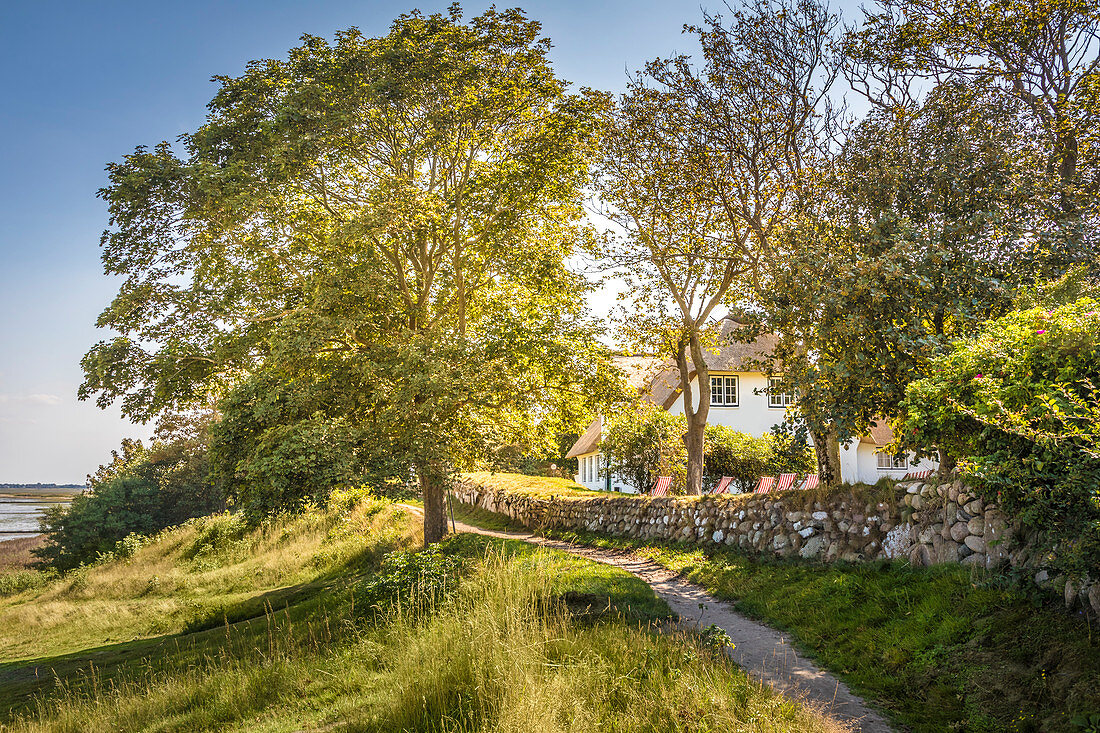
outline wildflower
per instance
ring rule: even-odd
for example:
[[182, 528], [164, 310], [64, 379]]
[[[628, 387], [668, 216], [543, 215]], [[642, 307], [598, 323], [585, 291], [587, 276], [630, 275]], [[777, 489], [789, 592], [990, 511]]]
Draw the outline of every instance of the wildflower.
[[978, 380], [979, 379], [983, 379], [983, 374], [982, 374], [978, 373], [980, 374], [975, 375], [974, 379]]
[[1038, 334], [1042, 334], [1046, 333], [1046, 330], [1044, 329], [1042, 330], [1037, 330], [1036, 333]]

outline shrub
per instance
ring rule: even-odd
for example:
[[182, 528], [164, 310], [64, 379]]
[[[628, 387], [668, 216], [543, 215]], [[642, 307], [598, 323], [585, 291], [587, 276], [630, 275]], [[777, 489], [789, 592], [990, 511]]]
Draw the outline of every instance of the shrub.
[[[672, 476], [674, 488], [684, 486], [686, 473], [686, 449], [681, 437], [687, 428], [683, 415], [674, 415], [647, 401], [619, 414], [610, 421], [601, 448], [608, 461], [609, 469], [625, 478], [628, 483], [639, 491], [648, 491], [657, 476]], [[749, 491], [760, 476], [787, 472], [811, 473], [815, 465], [812, 449], [789, 436], [766, 435], [758, 438], [722, 425], [708, 425], [705, 433], [704, 484], [709, 490], [724, 476], [732, 476], [738, 489]]]
[[624, 410], [609, 421], [601, 447], [610, 471], [623, 477], [626, 482], [640, 492], [648, 491], [657, 476], [672, 476], [673, 487], [682, 490], [686, 477], [686, 448], [681, 438], [686, 430], [686, 421], [682, 415], [673, 415], [649, 402], [640, 402], [631, 409]]
[[113, 551], [117, 543], [132, 533], [147, 534], [158, 529], [155, 517], [159, 504], [156, 483], [138, 476], [120, 476], [101, 484], [94, 490], [75, 497], [69, 507], [57, 506], [46, 510], [41, 521], [42, 528], [50, 543], [34, 551], [36, 555], [59, 569], [70, 569]]
[[225, 504], [222, 492], [211, 482], [207, 454], [209, 428], [213, 416], [208, 412], [186, 415], [168, 415], [159, 422], [153, 444], [147, 448], [139, 441], [123, 440], [121, 452], [113, 452], [112, 461], [89, 476], [90, 490], [76, 497], [70, 505], [54, 507], [44, 513], [40, 526], [50, 542], [33, 552], [41, 559], [63, 571], [95, 560], [100, 556], [128, 552], [127, 543], [136, 548], [139, 536], [148, 535], [192, 518], [223, 510]]
[[814, 469], [814, 459], [812, 451], [807, 445], [787, 436], [765, 435], [758, 438], [722, 425], [707, 425], [705, 437], [705, 483], [708, 488], [713, 487], [724, 476], [733, 477], [735, 486], [742, 491], [749, 491], [761, 476], [783, 473], [811, 473]]
[[33, 590], [44, 587], [58, 577], [58, 573], [53, 570], [42, 571], [30, 569], [22, 569], [4, 572], [0, 572], [0, 596], [13, 595], [28, 590]]
[[977, 338], [955, 343], [949, 353], [933, 363], [934, 375], [911, 384], [907, 392], [901, 429], [903, 443], [916, 450], [936, 445], [959, 462], [960, 469], [987, 499], [998, 501], [1008, 517], [1030, 528], [1045, 542], [1058, 548], [1053, 564], [1067, 571], [1082, 572], [1100, 566], [1100, 302], [1085, 298], [1049, 311], [1039, 308], [1015, 312], [987, 324]]
[[411, 611], [428, 610], [444, 597], [456, 589], [459, 577], [460, 563], [454, 557], [444, 554], [437, 544], [419, 551], [396, 551], [385, 555], [379, 574], [370, 580], [362, 583], [355, 593], [356, 605], [365, 611], [372, 614], [387, 605], [395, 602], [409, 605]]

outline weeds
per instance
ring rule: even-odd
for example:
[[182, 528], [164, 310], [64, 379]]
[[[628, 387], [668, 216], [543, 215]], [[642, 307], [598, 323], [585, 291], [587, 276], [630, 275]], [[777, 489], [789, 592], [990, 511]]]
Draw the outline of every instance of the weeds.
[[[33, 663], [57, 676], [23, 692], [30, 695], [2, 728], [13, 732], [153, 729], [163, 731], [237, 730], [251, 731], [333, 727], [348, 731], [556, 731], [749, 730], [761, 733], [840, 730], [818, 714], [757, 684], [715, 651], [722, 640], [713, 634], [709, 645], [695, 633], [656, 634], [652, 622], [669, 611], [642, 582], [620, 570], [519, 543], [458, 535], [432, 551], [409, 551], [410, 543], [390, 545], [392, 537], [414, 538], [408, 516], [390, 506], [304, 521], [309, 528], [286, 526], [237, 535], [231, 529], [189, 525], [142, 546], [130, 561], [86, 568], [83, 597], [63, 599], [55, 586], [27, 605], [63, 603], [70, 613], [82, 606], [135, 603], [135, 614], [190, 598], [175, 614], [175, 634], [76, 654]], [[281, 577], [308, 581], [242, 596], [250, 579], [293, 561]], [[231, 549], [218, 568], [195, 571], [192, 549], [211, 546]], [[578, 624], [566, 598], [599, 598], [603, 612]], [[3, 672], [10, 681], [31, 673], [31, 667], [8, 663]], [[212, 597], [189, 593], [221, 583], [233, 590]], [[150, 578], [177, 589], [172, 599], [161, 598]], [[231, 543], [250, 542], [248, 557], [238, 557]], [[76, 631], [63, 623], [51, 630], [55, 638]], [[322, 568], [314, 559], [321, 553], [336, 563]], [[325, 555], [328, 543], [349, 545]], [[338, 529], [347, 519], [356, 531]]]
[[42, 588], [53, 582], [59, 577], [59, 573], [53, 570], [21, 569], [0, 573], [0, 596], [6, 596]]
[[894, 719], [917, 731], [1077, 731], [1070, 719], [1095, 712], [1100, 697], [1100, 645], [1084, 619], [1065, 614], [1058, 601], [1012, 583], [952, 564], [919, 569], [900, 562], [822, 564], [754, 556], [730, 549], [704, 549], [690, 545], [643, 543], [588, 532], [552, 532], [551, 536], [610, 549], [627, 549], [680, 573], [718, 597], [734, 602], [739, 611], [790, 633], [810, 656], [841, 677], [860, 694], [879, 703]]

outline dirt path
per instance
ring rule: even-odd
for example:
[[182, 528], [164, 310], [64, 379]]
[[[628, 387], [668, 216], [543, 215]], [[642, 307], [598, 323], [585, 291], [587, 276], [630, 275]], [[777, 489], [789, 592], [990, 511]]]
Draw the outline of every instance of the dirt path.
[[[700, 588], [655, 563], [623, 553], [580, 546], [527, 533], [495, 531], [457, 522], [456, 530], [499, 538], [518, 540], [565, 552], [620, 568], [644, 580], [680, 617], [706, 627], [713, 623], [724, 630], [736, 644], [728, 653], [740, 667], [785, 695], [805, 700], [822, 708], [826, 714], [862, 733], [889, 733], [895, 730], [882, 715], [873, 710], [836, 677], [818, 667], [795, 649], [787, 635], [747, 618], [734, 610], [730, 604], [716, 599]], [[419, 514], [420, 508], [407, 506]]]

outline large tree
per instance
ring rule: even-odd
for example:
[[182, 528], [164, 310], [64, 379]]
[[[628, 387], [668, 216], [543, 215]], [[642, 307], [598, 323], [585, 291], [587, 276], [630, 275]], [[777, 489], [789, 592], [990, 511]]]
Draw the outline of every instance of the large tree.
[[1029, 274], [1016, 265], [1024, 258], [1019, 236], [1027, 224], [1029, 202], [1027, 172], [1036, 154], [1016, 104], [980, 86], [950, 82], [936, 89], [916, 108], [876, 110], [850, 132], [829, 185], [821, 189], [829, 194], [821, 216], [803, 221], [786, 232], [781, 256], [775, 258], [773, 286], [762, 300], [766, 321], [782, 337], [778, 355], [784, 359], [790, 383], [801, 393], [797, 409], [809, 427], [832, 426], [841, 441], [866, 433], [872, 419], [896, 416], [910, 381], [927, 375], [933, 356], [951, 340], [972, 332], [985, 320], [1009, 308], [1014, 287]]
[[705, 14], [703, 24], [689, 29], [701, 44], [702, 63], [697, 65], [686, 55], [651, 62], [633, 81], [619, 105], [601, 159], [600, 195], [622, 235], [601, 253], [629, 277], [635, 307], [626, 330], [632, 340], [659, 344], [677, 363], [687, 422], [684, 438], [688, 457], [686, 491], [701, 493], [705, 429], [709, 412], [710, 383], [705, 351], [713, 348], [713, 317], [716, 310], [751, 298], [774, 251], [774, 238], [783, 226], [816, 204], [814, 193], [833, 115], [827, 94], [841, 66], [831, 38], [840, 21], [816, 0], [784, 0], [780, 2], [746, 2], [727, 17]]
[[[340, 441], [386, 457], [391, 473], [417, 476], [425, 498], [425, 541], [437, 541], [446, 531], [442, 488], [449, 471], [500, 441], [532, 440], [578, 418], [602, 364], [592, 326], [578, 305], [585, 284], [564, 267], [579, 225], [578, 195], [595, 141], [592, 111], [599, 97], [569, 94], [548, 63], [549, 43], [520, 10], [489, 11], [464, 23], [456, 5], [445, 15], [402, 14], [385, 37], [367, 38], [355, 29], [337, 34], [334, 44], [310, 35], [283, 60], [255, 61], [239, 77], [221, 77], [205, 126], [182, 138], [182, 156], [167, 144], [137, 151], [109, 168], [110, 183], [101, 193], [109, 205], [112, 226], [103, 237], [105, 271], [125, 278], [119, 294], [98, 322], [121, 333], [88, 352], [81, 395], [104, 405], [121, 398], [124, 413], [139, 419], [261, 378], [286, 397], [285, 420], [300, 425], [295, 431], [261, 408], [271, 442], [308, 451]], [[245, 475], [257, 465], [256, 442], [228, 442], [241, 450]], [[239, 394], [235, 404], [257, 405]]]
[[[632, 306], [623, 319], [623, 335], [636, 346], [647, 349], [655, 347], [676, 362], [679, 387], [683, 396], [686, 427], [682, 437], [687, 455], [685, 490], [690, 494], [702, 493], [704, 438], [710, 403], [710, 383], [705, 351], [714, 348], [713, 313], [750, 268], [746, 229], [732, 226], [707, 183], [706, 158], [709, 154], [701, 121], [688, 96], [662, 88], [650, 88], [645, 78], [637, 78], [614, 112], [600, 163], [598, 182], [604, 215], [618, 226], [619, 232], [605, 240], [599, 254], [621, 273], [628, 286]], [[698, 397], [694, 396], [693, 379], [698, 386]]]
[[1100, 115], [1100, 5], [1094, 0], [1049, 0], [1039, 3], [1022, 0], [880, 0], [867, 11], [864, 24], [848, 33], [849, 76], [876, 104], [913, 107], [922, 93], [945, 83], [975, 83], [1019, 104], [1043, 153], [1030, 172], [1035, 184], [1044, 183], [1045, 192], [1034, 186], [1035, 201], [1044, 204], [1030, 236], [1035, 252], [1033, 257], [1046, 273], [1057, 275], [1076, 262], [1094, 263], [1098, 250], [1095, 229], [1100, 178], [1100, 148], [1096, 126]]

